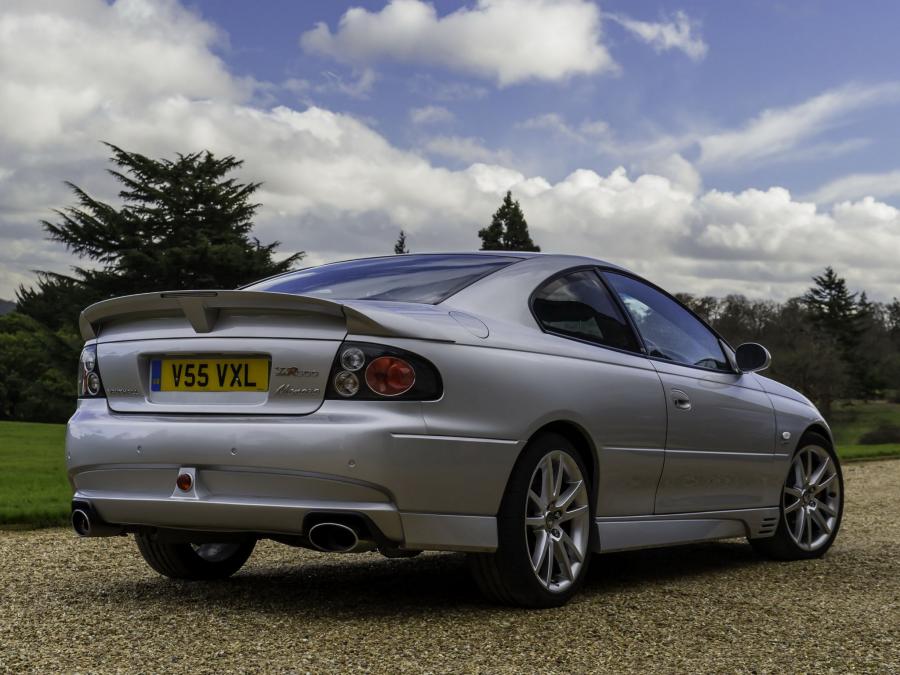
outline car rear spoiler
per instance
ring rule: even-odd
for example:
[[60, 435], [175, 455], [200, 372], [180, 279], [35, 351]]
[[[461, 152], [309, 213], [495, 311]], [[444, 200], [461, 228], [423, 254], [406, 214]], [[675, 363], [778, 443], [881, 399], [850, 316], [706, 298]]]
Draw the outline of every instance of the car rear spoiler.
[[272, 292], [233, 290], [192, 290], [149, 293], [120, 297], [95, 303], [81, 312], [79, 319], [80, 332], [85, 340], [97, 338], [104, 323], [155, 316], [184, 315], [196, 333], [209, 333], [213, 331], [221, 311], [251, 311], [255, 313], [305, 313], [324, 314], [345, 319], [348, 333], [355, 335], [390, 336], [453, 342], [461, 327], [447, 312], [434, 306], [409, 303], [391, 303], [338, 301], [314, 297]]

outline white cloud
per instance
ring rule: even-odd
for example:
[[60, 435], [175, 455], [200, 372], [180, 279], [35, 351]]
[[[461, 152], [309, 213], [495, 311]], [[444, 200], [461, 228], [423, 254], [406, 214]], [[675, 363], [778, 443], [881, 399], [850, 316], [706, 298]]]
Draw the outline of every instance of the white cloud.
[[[478, 228], [485, 224], [508, 188], [521, 201], [536, 240], [545, 251], [585, 253], [627, 265], [670, 288], [701, 293], [743, 292], [780, 298], [801, 291], [826, 264], [835, 264], [854, 287], [869, 289], [874, 297], [891, 297], [900, 283], [900, 271], [894, 259], [900, 247], [900, 213], [873, 198], [842, 202], [828, 210], [795, 199], [784, 189], [703, 192], [691, 165], [677, 156], [632, 176], [621, 167], [606, 175], [582, 168], [555, 182], [515, 170], [506, 156], [477, 139], [450, 137], [431, 147], [472, 165], [458, 171], [445, 168], [415, 152], [398, 148], [361, 119], [320, 108], [261, 107], [252, 97], [254, 84], [231, 76], [210, 50], [216, 30], [173, 3], [141, 3], [131, 0], [110, 5], [101, 0], [64, 2], [57, 12], [24, 3], [4, 6], [0, 18], [0, 85], [15, 105], [0, 97], [5, 124], [0, 125], [0, 297], [11, 297], [15, 284], [33, 279], [32, 267], [64, 271], [77, 260], [46, 240], [37, 222], [72, 200], [61, 180], [69, 179], [108, 199], [115, 186], [105, 174], [106, 154], [99, 138], [157, 157], [203, 149], [246, 159], [241, 178], [263, 182], [255, 234], [265, 241], [281, 239], [283, 251], [310, 250], [310, 262], [387, 252], [400, 227], [408, 232], [416, 250], [476, 249]], [[122, 75], [122, 62], [130, 64], [131, 76]], [[136, 83], [143, 79], [153, 84], [145, 89]]]
[[809, 199], [823, 203], [831, 203], [843, 200], [850, 200], [868, 196], [879, 198], [885, 198], [900, 195], [900, 170], [881, 173], [859, 173], [847, 175], [836, 179], [823, 185], [810, 195]]
[[694, 61], [699, 61], [704, 58], [708, 50], [708, 46], [700, 36], [694, 33], [699, 27], [682, 11], [677, 11], [672, 21], [652, 22], [639, 21], [622, 15], [607, 15], [610, 19], [618, 23], [640, 39], [649, 44], [658, 52], [676, 49], [683, 52]]
[[563, 80], [573, 75], [598, 73], [615, 70], [615, 63], [601, 42], [601, 21], [598, 6], [586, 0], [478, 0], [474, 7], [464, 7], [441, 17], [432, 5], [422, 0], [392, 0], [377, 13], [358, 7], [346, 10], [334, 32], [323, 22], [301, 36], [301, 45], [307, 52], [327, 56], [346, 63], [357, 64], [386, 59], [419, 64], [431, 64], [493, 80], [501, 87], [529, 80]]
[[322, 81], [315, 83], [306, 79], [290, 78], [281, 83], [281, 88], [294, 94], [304, 100], [312, 93], [325, 94], [342, 94], [353, 98], [364, 99], [368, 98], [372, 91], [377, 77], [375, 71], [369, 68], [365, 68], [354, 74], [355, 79], [347, 79], [336, 73], [329, 71], [322, 71]]
[[561, 114], [551, 112], [535, 116], [515, 124], [516, 128], [535, 131], [547, 131], [555, 135], [577, 143], [590, 143], [591, 139], [606, 137], [610, 132], [609, 125], [603, 120], [586, 120], [576, 127], [568, 123]]
[[709, 134], [699, 138], [700, 152], [699, 164], [706, 167], [732, 166], [772, 158], [793, 150], [803, 142], [843, 122], [849, 114], [872, 106], [900, 100], [900, 83], [889, 82], [881, 84], [865, 86], [853, 85], [827, 91], [797, 105], [766, 110], [738, 130]]
[[455, 118], [454, 114], [445, 107], [432, 105], [425, 105], [427, 106], [413, 108], [409, 111], [410, 119], [414, 124], [419, 125], [441, 124], [452, 122]]
[[510, 158], [507, 152], [488, 149], [484, 144], [483, 139], [471, 137], [449, 136], [437, 136], [427, 140], [424, 145], [424, 149], [431, 154], [452, 159], [466, 163], [493, 162], [508, 163]]

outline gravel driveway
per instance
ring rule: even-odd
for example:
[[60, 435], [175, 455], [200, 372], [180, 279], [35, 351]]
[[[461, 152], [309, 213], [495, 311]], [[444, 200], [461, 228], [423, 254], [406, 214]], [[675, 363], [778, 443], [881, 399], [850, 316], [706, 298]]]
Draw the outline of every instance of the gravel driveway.
[[813, 671], [899, 672], [900, 663], [900, 460], [847, 465], [847, 509], [841, 536], [824, 560], [782, 564], [759, 560], [745, 543], [729, 542], [597, 557], [584, 592], [565, 608], [531, 612], [486, 606], [471, 586], [461, 555], [431, 554], [395, 562], [373, 554], [346, 557], [318, 554], [263, 542], [246, 568], [231, 581], [197, 586], [166, 581], [152, 573], [141, 560], [131, 539], [79, 540], [67, 531], [0, 532], [0, 671], [136, 671], [246, 672], [397, 671], [568, 672], [600, 671], [761, 672]]

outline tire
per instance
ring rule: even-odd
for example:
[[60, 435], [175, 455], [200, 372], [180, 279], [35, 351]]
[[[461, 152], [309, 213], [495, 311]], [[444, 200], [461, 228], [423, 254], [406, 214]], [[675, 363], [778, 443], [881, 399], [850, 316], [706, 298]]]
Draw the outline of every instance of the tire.
[[755, 550], [767, 557], [780, 560], [801, 560], [821, 557], [832, 545], [839, 530], [843, 513], [844, 489], [842, 473], [839, 461], [829, 441], [818, 433], [807, 433], [802, 437], [794, 454], [781, 493], [779, 512], [779, 524], [773, 537], [749, 540]]
[[586, 576], [591, 556], [592, 524], [591, 481], [583, 459], [571, 442], [559, 434], [546, 433], [529, 442], [513, 470], [498, 513], [498, 547], [495, 553], [472, 553], [468, 555], [470, 569], [482, 593], [494, 602], [534, 608], [556, 607], [565, 604], [581, 587]]
[[204, 544], [198, 545], [187, 543], [162, 541], [151, 535], [136, 534], [135, 538], [139, 551], [149, 566], [161, 575], [174, 579], [187, 580], [216, 580], [230, 577], [242, 567], [250, 556], [255, 546], [255, 541], [218, 544]]

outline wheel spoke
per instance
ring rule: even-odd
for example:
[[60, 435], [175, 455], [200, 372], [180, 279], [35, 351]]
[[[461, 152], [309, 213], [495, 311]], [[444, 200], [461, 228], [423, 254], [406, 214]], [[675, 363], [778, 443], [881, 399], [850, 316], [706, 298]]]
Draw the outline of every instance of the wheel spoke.
[[790, 506], [785, 507], [784, 512], [786, 514], [791, 513], [796, 510], [801, 506], [801, 502], [798, 498], [798, 500], [789, 505]]
[[561, 540], [555, 542], [556, 555], [560, 563], [561, 570], [567, 579], [571, 581], [575, 580], [570, 559], [565, 546]]
[[560, 523], [565, 522], [586, 514], [588, 510], [588, 506], [586, 505], [576, 507], [565, 512], [561, 517], [558, 522]]
[[583, 481], [579, 480], [569, 486], [563, 494], [558, 497], [556, 507], [561, 510], [565, 510], [576, 496], [583, 486]]
[[797, 515], [793, 532], [794, 532], [794, 537], [798, 543], [803, 541], [802, 540], [806, 523], [806, 513], [805, 509], [800, 509]]
[[824, 501], [819, 500], [818, 503], [818, 508], [826, 512], [830, 516], [835, 517], [837, 516], [837, 512], [831, 505]]
[[812, 471], [812, 453], [808, 451], [805, 454], [806, 459], [805, 463], [804, 478], [807, 484], [808, 484]]
[[817, 523], [824, 533], [829, 534], [831, 533], [831, 528], [829, 527], [827, 522], [818, 511], [818, 509], [814, 509], [810, 511], [813, 520]]
[[785, 486], [784, 491], [785, 493], [790, 495], [799, 499], [802, 495], [802, 490], [796, 488], [791, 486]]
[[810, 484], [815, 487], [819, 484], [823, 477], [830, 464], [830, 458], [826, 457], [821, 464], [816, 470], [810, 479]]
[[833, 473], [827, 478], [818, 483], [814, 486], [813, 493], [818, 494], [834, 482], [837, 478], [837, 474]]
[[794, 470], [795, 486], [803, 486], [805, 481], [803, 472], [802, 463], [802, 458], [798, 456], [795, 460], [793, 466]]
[[571, 537], [567, 532], [563, 531], [561, 540], [566, 544], [574, 555], [576, 562], [582, 563], [585, 557], [575, 544]]
[[553, 497], [554, 501], [558, 499], [561, 493], [564, 475], [564, 467], [561, 455], [559, 459], [558, 469], [554, 480]]
[[545, 531], [541, 531], [538, 535], [535, 547], [531, 557], [533, 570], [537, 571], [541, 568], [547, 553], [550, 543], [550, 539], [549, 534]]
[[554, 484], [553, 469], [553, 462], [551, 456], [547, 455], [544, 459], [542, 468], [541, 497], [545, 505], [549, 505], [553, 498], [553, 488]]
[[812, 547], [813, 522], [808, 512], [806, 515], [806, 523], [805, 521], [806, 531], [807, 547], [811, 549]]
[[542, 516], [527, 516], [525, 519], [525, 523], [527, 527], [536, 528], [543, 528], [546, 523], [546, 519]]
[[544, 581], [549, 590], [552, 580], [555, 554], [554, 556], [555, 547], [550, 537], [548, 535], [547, 556], [547, 569]]

